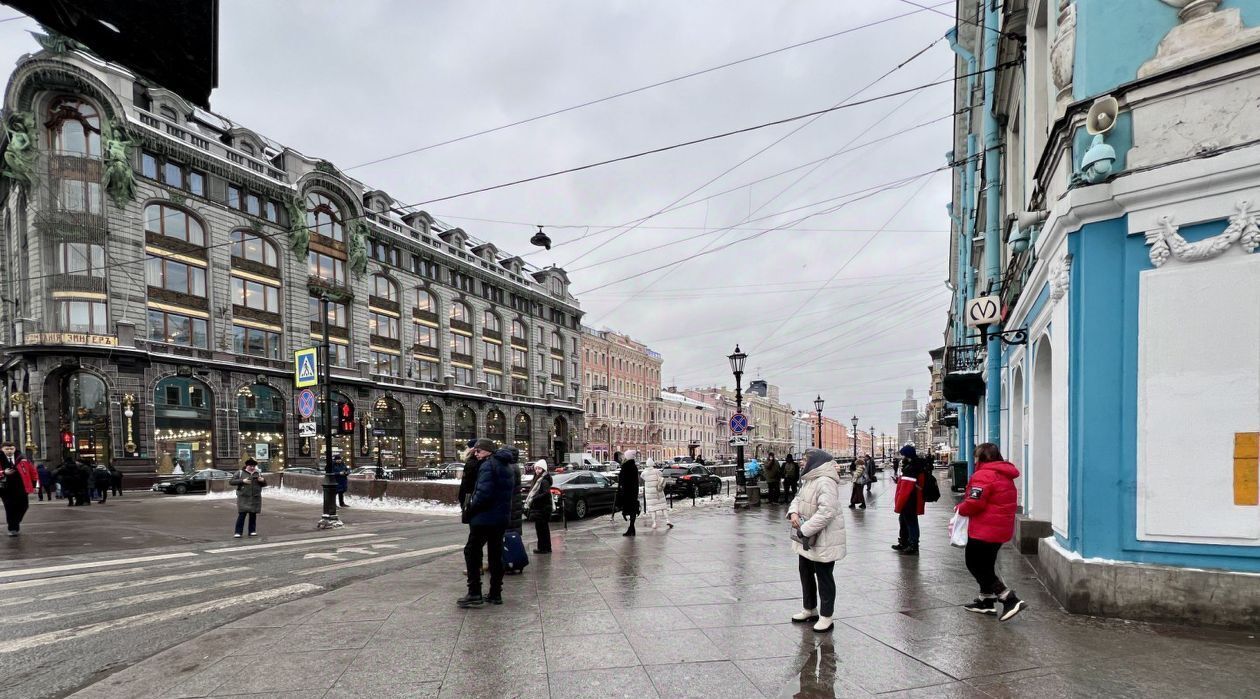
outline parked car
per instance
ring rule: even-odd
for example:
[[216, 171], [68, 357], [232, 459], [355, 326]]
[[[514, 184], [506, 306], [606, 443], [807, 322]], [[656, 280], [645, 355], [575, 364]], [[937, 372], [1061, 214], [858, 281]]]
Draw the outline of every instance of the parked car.
[[323, 475], [323, 470], [310, 467], [290, 467], [284, 469], [281, 473], [290, 473], [310, 475]]
[[662, 475], [665, 480], [665, 487], [666, 493], [678, 498], [702, 497], [707, 495], [720, 493], [722, 488], [722, 480], [706, 467], [692, 464], [668, 465], [662, 469]]
[[[349, 478], [372, 479], [376, 478], [376, 468], [374, 467], [360, 467], [352, 470], [347, 474]], [[396, 470], [391, 468], [383, 468], [384, 480], [393, 480], [396, 475]]]
[[216, 469], [204, 469], [190, 474], [172, 477], [154, 484], [151, 489], [155, 492], [182, 494], [193, 492], [207, 492], [209, 480], [229, 480], [233, 475], [227, 471]]
[[617, 489], [615, 482], [603, 474], [584, 470], [555, 474], [550, 492], [553, 499], [553, 511], [558, 518], [562, 507], [569, 517], [580, 519], [597, 510], [609, 510], [615, 508]]

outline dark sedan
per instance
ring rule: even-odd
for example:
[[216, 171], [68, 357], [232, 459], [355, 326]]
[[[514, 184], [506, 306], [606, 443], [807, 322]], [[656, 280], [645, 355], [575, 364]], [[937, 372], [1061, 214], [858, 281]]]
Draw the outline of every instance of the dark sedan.
[[227, 471], [215, 469], [204, 469], [190, 474], [177, 476], [155, 483], [151, 489], [156, 492], [179, 494], [194, 492], [207, 492], [209, 480], [229, 480], [233, 475]]
[[680, 464], [663, 468], [662, 475], [666, 481], [666, 493], [676, 498], [702, 497], [707, 495], [720, 493], [722, 486], [721, 478], [712, 473], [706, 467], [692, 464]]
[[569, 517], [580, 519], [597, 510], [610, 510], [615, 508], [617, 485], [609, 478], [603, 474], [590, 471], [573, 471], [554, 475], [551, 491], [555, 515], [559, 516], [562, 506]]

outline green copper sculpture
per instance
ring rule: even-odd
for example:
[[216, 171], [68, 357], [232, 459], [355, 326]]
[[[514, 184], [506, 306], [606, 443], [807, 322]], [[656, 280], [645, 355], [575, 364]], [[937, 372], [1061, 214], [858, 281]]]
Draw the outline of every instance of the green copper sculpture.
[[109, 120], [104, 123], [104, 166], [103, 185], [107, 193], [119, 209], [124, 208], [126, 204], [134, 199], [136, 190], [133, 170], [130, 165], [129, 156], [132, 143], [122, 125], [115, 120]]
[[0, 175], [10, 178], [22, 186], [32, 188], [37, 181], [35, 163], [36, 159], [35, 116], [29, 112], [14, 112], [4, 126], [8, 141], [4, 154], [3, 166], [0, 170]]
[[284, 204], [289, 220], [289, 233], [291, 249], [300, 261], [305, 262], [308, 256], [310, 232], [307, 226], [306, 215], [302, 200], [295, 196], [287, 199]]
[[367, 254], [366, 241], [369, 233], [367, 225], [360, 218], [351, 222], [348, 249], [348, 261], [351, 272], [357, 277], [361, 277], [366, 272], [367, 262]]

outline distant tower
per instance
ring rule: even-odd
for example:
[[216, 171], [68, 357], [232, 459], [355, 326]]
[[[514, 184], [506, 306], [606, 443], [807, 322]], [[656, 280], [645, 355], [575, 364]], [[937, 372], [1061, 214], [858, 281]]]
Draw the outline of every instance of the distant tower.
[[913, 389], [907, 389], [901, 407], [900, 420], [898, 426], [898, 447], [915, 441], [916, 418], [919, 412], [917, 400], [913, 396]]

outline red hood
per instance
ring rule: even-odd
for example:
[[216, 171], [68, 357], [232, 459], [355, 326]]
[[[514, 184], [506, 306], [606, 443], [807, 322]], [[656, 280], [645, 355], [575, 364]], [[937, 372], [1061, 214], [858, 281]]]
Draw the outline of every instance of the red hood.
[[982, 463], [977, 465], [977, 471], [984, 469], [991, 470], [1011, 480], [1018, 478], [1021, 474], [1020, 470], [1012, 463], [1004, 461], [998, 461], [996, 462], [990, 462]]

